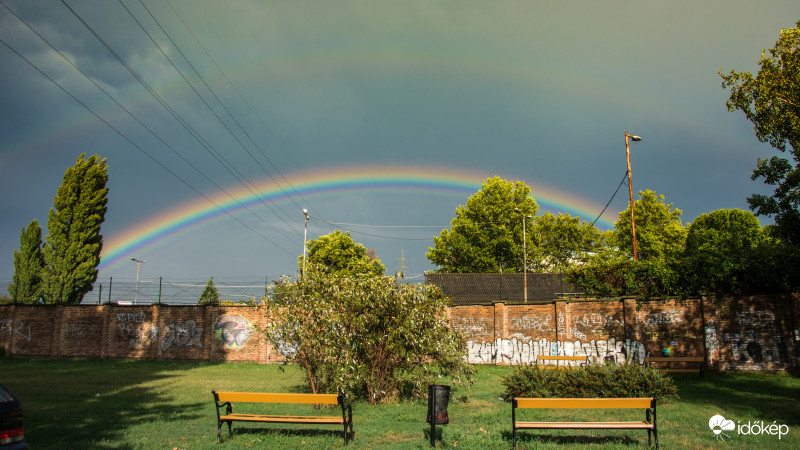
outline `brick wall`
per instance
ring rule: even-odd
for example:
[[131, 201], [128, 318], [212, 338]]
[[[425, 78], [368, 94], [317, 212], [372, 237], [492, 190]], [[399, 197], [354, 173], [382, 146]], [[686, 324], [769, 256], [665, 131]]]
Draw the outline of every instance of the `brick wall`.
[[[707, 299], [665, 300], [640, 302], [629, 299], [605, 301], [567, 300], [541, 304], [504, 304], [455, 306], [450, 309], [451, 326], [463, 334], [468, 346], [468, 359], [473, 363], [506, 364], [531, 363], [539, 355], [588, 355], [592, 361], [642, 361], [647, 355], [661, 355], [668, 347], [677, 355], [706, 356], [710, 367], [725, 370], [781, 370], [800, 367], [798, 356], [800, 336], [800, 298], [796, 295], [788, 298], [746, 297], [714, 302]], [[255, 328], [266, 323], [261, 311], [253, 307], [141, 306], [52, 306], [0, 305], [0, 345], [8, 354], [38, 357], [90, 357], [272, 362], [280, 361], [280, 356]]]

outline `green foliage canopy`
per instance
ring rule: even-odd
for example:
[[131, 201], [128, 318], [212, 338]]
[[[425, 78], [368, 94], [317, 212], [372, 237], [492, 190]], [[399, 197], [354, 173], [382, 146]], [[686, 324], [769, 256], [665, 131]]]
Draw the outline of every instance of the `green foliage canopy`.
[[[663, 260], [677, 258], [683, 250], [687, 229], [681, 222], [682, 211], [678, 209], [673, 209], [671, 203], [665, 204], [663, 195], [658, 195], [652, 190], [639, 191], [639, 197], [634, 203], [634, 209], [639, 260]], [[632, 242], [632, 233], [630, 203], [627, 209], [619, 214], [619, 217], [613, 228], [617, 236], [617, 245], [620, 250], [631, 256], [633, 255]]]
[[474, 369], [464, 361], [467, 353], [465, 340], [459, 333], [449, 328], [448, 301], [437, 286], [398, 283], [396, 277], [382, 276], [369, 277], [333, 274], [323, 265], [307, 262], [306, 273], [296, 281], [284, 279], [278, 284], [280, 294], [262, 302], [268, 325], [260, 330], [289, 362], [294, 362], [302, 369], [312, 392], [345, 392], [373, 403], [379, 403], [403, 393], [419, 396], [439, 376], [451, 376], [456, 384], [471, 383]]
[[560, 213], [556, 216], [547, 211], [544, 215], [535, 217], [533, 231], [538, 238], [538, 246], [528, 255], [529, 269], [538, 272], [556, 272], [560, 273], [570, 267], [587, 261], [591, 254], [598, 251], [605, 251], [607, 246], [603, 233], [589, 223], [565, 213]]
[[[363, 245], [354, 241], [349, 232], [343, 233], [336, 229], [333, 233], [308, 241], [306, 245], [307, 251], [306, 264], [315, 263], [325, 266], [327, 271], [334, 274], [343, 275], [348, 274], [358, 276], [373, 276], [382, 275], [386, 268], [378, 258], [370, 258], [367, 248]], [[303, 261], [301, 255], [298, 259], [299, 267], [302, 271]]]
[[754, 181], [763, 177], [765, 183], [775, 187], [772, 197], [756, 193], [748, 198], [749, 207], [758, 214], [774, 217], [779, 233], [790, 245], [800, 246], [800, 20], [794, 28], [781, 30], [779, 38], [774, 47], [762, 53], [759, 72], [755, 77], [749, 72], [732, 71], [727, 75], [720, 73], [723, 88], [730, 88], [730, 96], [727, 102], [729, 111], [742, 110], [753, 125], [756, 136], [761, 142], [766, 142], [781, 152], [789, 151], [791, 159], [777, 156], [767, 159], [759, 159], [751, 177]]
[[43, 295], [46, 303], [55, 304], [79, 304], [86, 293], [92, 290], [93, 283], [96, 281], [102, 243], [100, 228], [107, 210], [107, 169], [106, 160], [94, 155], [85, 160], [82, 153], [73, 166], [66, 171], [48, 216], [48, 232], [43, 249], [44, 256], [47, 266], [43, 273], [44, 290]]
[[[459, 206], [456, 210], [456, 216], [451, 222], [450, 230], [444, 229], [439, 236], [434, 238], [434, 246], [429, 248], [426, 255], [429, 261], [439, 267], [438, 271], [444, 273], [522, 272], [523, 259], [522, 248], [522, 215], [535, 215], [538, 209], [537, 203], [529, 196], [530, 188], [521, 181], [511, 182], [496, 176], [486, 180], [482, 185], [481, 190], [469, 197], [465, 205]], [[525, 232], [531, 251], [536, 245], [536, 233]], [[528, 220], [526, 226], [531, 227], [532, 221]]]
[[8, 290], [13, 302], [32, 304], [38, 302], [42, 295], [42, 274], [45, 264], [43, 253], [41, 249], [42, 241], [41, 229], [37, 220], [33, 220], [21, 233], [19, 251], [14, 251], [14, 271], [13, 280]]
[[770, 292], [778, 290], [785, 290], [788, 279], [782, 268], [789, 255], [785, 255], [785, 248], [780, 241], [770, 236], [768, 228], [762, 228], [758, 220], [752, 213], [737, 209], [723, 209], [701, 215], [690, 225], [687, 238], [684, 261], [687, 273], [687, 283], [694, 292], [712, 292], [718, 295], [761, 292]]
[[220, 295], [213, 282], [213, 277], [210, 277], [201, 296], [198, 300], [197, 305], [202, 306], [218, 306], [220, 303]]

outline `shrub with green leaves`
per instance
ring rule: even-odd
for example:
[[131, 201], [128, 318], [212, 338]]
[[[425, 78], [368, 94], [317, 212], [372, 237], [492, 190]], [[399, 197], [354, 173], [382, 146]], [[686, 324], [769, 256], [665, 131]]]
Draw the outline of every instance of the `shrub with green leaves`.
[[660, 400], [671, 398], [678, 398], [677, 389], [671, 378], [658, 369], [637, 364], [621, 364], [619, 365], [591, 365], [578, 370], [562, 370], [544, 369], [538, 366], [518, 366], [514, 368], [512, 374], [503, 378], [502, 383], [505, 388], [503, 398], [508, 401], [515, 397], [528, 398], [621, 398], [656, 397]]
[[260, 330], [288, 362], [296, 363], [303, 371], [312, 392], [343, 392], [366, 399], [371, 403], [379, 403], [403, 393], [419, 396], [423, 394], [427, 385], [441, 377], [448, 376], [457, 384], [472, 383], [475, 370], [466, 361], [466, 340], [457, 332], [450, 329], [447, 307], [449, 301], [436, 286], [421, 284], [414, 285], [399, 283], [396, 277], [384, 276], [367, 277], [327, 273], [326, 268], [312, 263], [307, 266], [304, 276], [296, 281], [283, 280], [263, 304], [268, 325]]

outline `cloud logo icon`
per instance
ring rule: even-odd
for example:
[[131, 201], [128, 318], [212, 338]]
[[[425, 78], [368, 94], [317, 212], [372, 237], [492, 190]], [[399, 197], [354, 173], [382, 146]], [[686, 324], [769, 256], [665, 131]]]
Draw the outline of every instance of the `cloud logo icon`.
[[709, 421], [709, 427], [718, 439], [722, 439], [724, 437], [731, 438], [722, 431], [731, 431], [735, 429], [735, 423], [730, 420], [726, 420], [723, 416], [718, 414], [711, 417]]

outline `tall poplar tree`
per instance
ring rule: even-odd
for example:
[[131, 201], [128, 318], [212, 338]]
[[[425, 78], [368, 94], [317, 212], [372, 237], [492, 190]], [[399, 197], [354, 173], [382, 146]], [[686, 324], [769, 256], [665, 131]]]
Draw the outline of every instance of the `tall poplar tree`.
[[47, 304], [79, 304], [86, 293], [92, 290], [97, 277], [102, 243], [100, 228], [107, 210], [107, 169], [106, 160], [94, 155], [86, 159], [82, 153], [73, 167], [67, 169], [54, 200], [54, 207], [49, 211], [47, 228], [49, 233], [43, 248], [44, 255], [47, 266], [43, 272], [44, 288], [43, 296]]
[[37, 302], [42, 296], [42, 273], [45, 265], [44, 256], [41, 248], [42, 244], [42, 232], [38, 221], [34, 219], [21, 233], [19, 251], [14, 251], [14, 272], [12, 284], [8, 288], [9, 294], [15, 303], [26, 303], [31, 304]]

